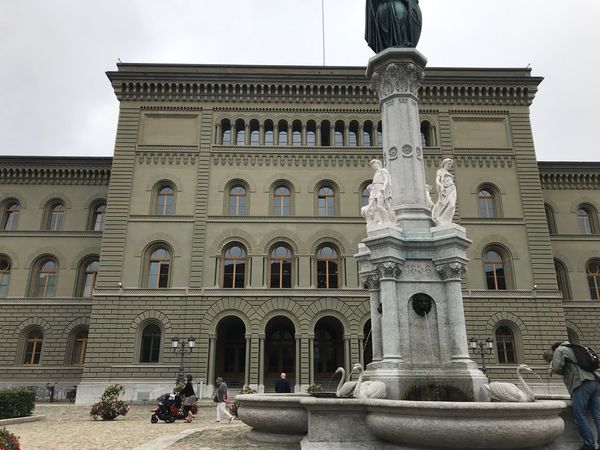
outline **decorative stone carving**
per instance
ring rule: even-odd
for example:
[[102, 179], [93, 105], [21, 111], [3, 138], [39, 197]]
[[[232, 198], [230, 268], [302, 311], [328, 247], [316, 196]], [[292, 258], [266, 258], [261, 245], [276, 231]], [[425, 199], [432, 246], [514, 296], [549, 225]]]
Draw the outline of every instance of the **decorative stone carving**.
[[418, 92], [424, 78], [424, 70], [411, 62], [402, 64], [392, 63], [388, 65], [383, 69], [374, 72], [371, 81], [371, 87], [378, 95], [381, 100], [396, 94], [418, 96]]
[[387, 169], [383, 168], [381, 161], [374, 159], [369, 164], [375, 171], [373, 177], [373, 181], [367, 188], [369, 195], [369, 203], [365, 206], [361, 208], [361, 216], [366, 219], [368, 230], [378, 228], [394, 225], [395, 221], [395, 217], [392, 208], [391, 178]]
[[388, 152], [388, 153], [390, 160], [394, 160], [397, 159], [398, 153], [398, 151], [396, 147], [391, 147]]
[[195, 164], [197, 159], [197, 154], [191, 153], [179, 153], [157, 152], [140, 152], [138, 155], [138, 164], [151, 164], [158, 165], [156, 164], [182, 165]]
[[404, 265], [403, 270], [404, 274], [411, 279], [416, 280], [422, 280], [431, 279], [434, 273], [433, 266], [428, 263], [411, 263]]
[[446, 264], [436, 265], [436, 269], [439, 273], [442, 279], [445, 280], [457, 279], [460, 280], [462, 276], [466, 271], [466, 264], [458, 262], [454, 262]]
[[384, 262], [386, 263], [381, 263], [377, 265], [377, 270], [380, 276], [380, 280], [383, 279], [397, 279], [400, 275], [402, 271], [402, 268], [400, 264], [395, 262]]
[[456, 187], [454, 181], [454, 177], [450, 172], [454, 164], [454, 160], [447, 158], [441, 162], [441, 167], [436, 174], [436, 184], [438, 192], [438, 199], [432, 210], [432, 217], [437, 226], [447, 225], [452, 223], [456, 205], [456, 197], [457, 199]]
[[408, 157], [412, 156], [412, 146], [408, 144], [407, 144], [403, 146], [402, 149], [403, 156]]
[[369, 291], [375, 290], [379, 290], [380, 288], [380, 282], [379, 275], [378, 273], [375, 273], [364, 276], [361, 276], [361, 284], [366, 285]]

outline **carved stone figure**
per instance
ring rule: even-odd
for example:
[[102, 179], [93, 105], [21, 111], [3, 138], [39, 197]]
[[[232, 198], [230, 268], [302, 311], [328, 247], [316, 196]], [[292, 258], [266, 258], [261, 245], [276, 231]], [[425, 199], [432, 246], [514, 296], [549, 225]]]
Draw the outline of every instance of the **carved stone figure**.
[[447, 225], [452, 223], [456, 205], [457, 194], [453, 176], [450, 172], [454, 164], [453, 159], [447, 158], [441, 162], [441, 167], [436, 174], [436, 183], [438, 194], [438, 199], [432, 210], [432, 217], [437, 226]]
[[370, 48], [378, 53], [390, 47], [416, 47], [420, 37], [422, 25], [422, 17], [418, 0], [366, 0], [366, 15], [365, 38]]
[[382, 165], [381, 161], [374, 159], [369, 164], [375, 171], [372, 182], [367, 188], [369, 195], [369, 203], [365, 206], [361, 208], [361, 216], [365, 218], [367, 222], [367, 228], [383, 227], [395, 224], [395, 217], [392, 208], [391, 179], [389, 172]]
[[386, 397], [387, 389], [385, 384], [381, 381], [367, 381], [363, 382], [363, 375], [364, 369], [361, 364], [358, 363], [354, 365], [352, 372], [358, 372], [359, 376], [354, 389], [353, 396], [356, 398], [376, 398], [381, 399]]
[[[493, 382], [488, 385], [484, 385], [484, 388], [488, 390], [492, 401], [507, 402], [535, 402], [535, 395], [531, 389], [523, 379], [522, 372], [536, 374], [528, 365], [519, 365], [517, 369], [517, 376], [524, 390], [522, 390], [512, 383], [506, 382]], [[537, 374], [536, 376], [541, 379]]]
[[345, 369], [342, 367], [338, 367], [335, 373], [341, 373], [341, 378], [337, 387], [336, 392], [336, 397], [352, 397], [355, 388], [357, 383], [356, 381], [350, 381], [351, 373], [346, 377]]

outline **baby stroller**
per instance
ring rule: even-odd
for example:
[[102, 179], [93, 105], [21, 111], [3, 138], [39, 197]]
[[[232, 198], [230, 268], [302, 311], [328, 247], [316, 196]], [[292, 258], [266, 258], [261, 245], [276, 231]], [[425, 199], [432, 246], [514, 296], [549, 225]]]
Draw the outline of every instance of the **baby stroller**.
[[167, 423], [172, 423], [181, 416], [180, 411], [182, 400], [180, 396], [178, 395], [167, 393], [157, 398], [158, 404], [156, 408], [152, 410], [151, 423], [157, 423], [160, 419]]

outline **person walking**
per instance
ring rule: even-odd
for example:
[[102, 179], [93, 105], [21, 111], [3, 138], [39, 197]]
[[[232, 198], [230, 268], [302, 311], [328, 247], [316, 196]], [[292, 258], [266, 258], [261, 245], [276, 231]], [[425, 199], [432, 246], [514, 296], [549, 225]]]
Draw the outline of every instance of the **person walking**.
[[289, 382], [286, 378], [286, 373], [281, 373], [280, 378], [275, 384], [275, 392], [278, 393], [291, 393], [291, 388]]
[[181, 393], [183, 395], [184, 399], [183, 411], [186, 417], [185, 420], [189, 423], [194, 419], [195, 415], [195, 407], [197, 399], [193, 387], [192, 382], [193, 378], [191, 374], [186, 375], [186, 383]]
[[217, 404], [217, 418], [216, 422], [220, 422], [225, 417], [231, 423], [236, 418], [226, 410], [226, 405], [228, 394], [228, 390], [227, 386], [222, 377], [218, 377], [216, 380], [217, 388], [213, 399]]
[[587, 419], [587, 412], [591, 413], [597, 430], [600, 434], [600, 371], [591, 372], [582, 369], [577, 363], [577, 359], [573, 350], [568, 347], [569, 341], [552, 344], [552, 353], [548, 352], [544, 354], [544, 359], [550, 362], [549, 375], [556, 374], [562, 375], [563, 381], [571, 395], [573, 417], [584, 445], [578, 450], [592, 450], [596, 449], [594, 436]]

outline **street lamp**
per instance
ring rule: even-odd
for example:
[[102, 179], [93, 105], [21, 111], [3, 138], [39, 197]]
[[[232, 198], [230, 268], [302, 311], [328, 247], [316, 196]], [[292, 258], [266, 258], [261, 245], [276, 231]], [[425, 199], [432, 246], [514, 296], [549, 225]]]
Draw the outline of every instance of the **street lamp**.
[[479, 340], [474, 337], [469, 340], [469, 350], [475, 354], [475, 355], [479, 354], [482, 362], [481, 367], [481, 372], [486, 373], [487, 369], [485, 365], [485, 354], [492, 354], [494, 344], [492, 339], [489, 337], [485, 340]]
[[191, 337], [187, 338], [187, 346], [183, 344], [180, 347], [180, 341], [178, 337], [173, 337], [171, 340], [173, 352], [176, 354], [179, 353], [180, 357], [180, 362], [179, 369], [176, 380], [176, 384], [182, 384], [184, 380], [184, 371], [183, 360], [186, 353], [186, 346], [191, 354], [195, 345], [195, 338]]

